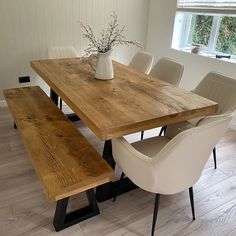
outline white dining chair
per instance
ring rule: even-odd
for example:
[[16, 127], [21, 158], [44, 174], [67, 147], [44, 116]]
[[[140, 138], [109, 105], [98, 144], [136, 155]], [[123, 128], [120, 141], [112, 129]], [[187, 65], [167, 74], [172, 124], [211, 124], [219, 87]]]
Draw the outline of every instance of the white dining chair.
[[139, 51], [141, 52], [136, 53], [132, 60], [131, 61], [129, 65], [129, 66], [138, 71], [147, 74], [149, 74], [150, 70], [151, 70], [154, 58], [152, 55], [147, 52], [143, 51]]
[[[163, 57], [155, 64], [150, 73], [151, 76], [159, 79], [169, 83], [173, 85], [178, 86], [181, 80], [183, 74], [184, 68], [185, 67], [181, 64], [171, 59], [164, 57]], [[160, 135], [164, 132], [165, 128], [166, 127], [162, 127], [160, 132], [159, 135]], [[141, 134], [141, 140], [143, 140], [144, 135], [144, 131], [142, 131]]]
[[183, 72], [184, 70], [184, 66], [181, 64], [169, 58], [163, 57], [155, 64], [150, 73], [150, 75], [164, 81], [176, 86], [178, 86], [182, 77]]
[[48, 50], [48, 58], [51, 59], [68, 58], [78, 57], [78, 54], [75, 48], [71, 46], [52, 46], [54, 47], [49, 47]]
[[[48, 48], [48, 58], [51, 59], [56, 59], [67, 58], [71, 58], [78, 57], [78, 54], [75, 48], [71, 46], [53, 46]], [[62, 111], [62, 99], [60, 98], [59, 102], [59, 106]]]
[[201, 125], [184, 131], [180, 133], [172, 139], [167, 136], [159, 136], [139, 141], [131, 144], [127, 142], [124, 137], [112, 140], [112, 149], [114, 160], [124, 173], [119, 181], [122, 181], [124, 174], [135, 184], [139, 187], [149, 192], [156, 194], [154, 209], [151, 235], [154, 235], [155, 228], [159, 206], [160, 194], [166, 195], [175, 194], [185, 190], [185, 189], [189, 189], [190, 198], [193, 220], [195, 220], [195, 216], [193, 190], [193, 185], [198, 181], [213, 148], [228, 129], [230, 119], [230, 115], [223, 115], [225, 116], [215, 117], [209, 121], [205, 120]]
[[[197, 87], [191, 91], [201, 96], [216, 102], [218, 103], [218, 109], [217, 114], [233, 113], [236, 108], [236, 80], [216, 72], [209, 72], [204, 78], [197, 86]], [[184, 130], [188, 129], [195, 126], [199, 125], [204, 118], [205, 117], [201, 117], [195, 119], [171, 125], [166, 128], [166, 132], [168, 132], [172, 136], [176, 135]], [[216, 149], [214, 146], [213, 152], [214, 164], [215, 168], [217, 168], [216, 153]]]

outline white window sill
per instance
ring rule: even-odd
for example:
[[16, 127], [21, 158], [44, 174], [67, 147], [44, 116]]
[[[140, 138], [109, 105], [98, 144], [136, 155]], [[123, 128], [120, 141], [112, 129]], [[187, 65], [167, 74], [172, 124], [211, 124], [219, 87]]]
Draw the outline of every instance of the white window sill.
[[206, 57], [220, 61], [222, 61], [232, 63], [236, 63], [236, 58], [234, 57], [229, 58], [231, 59], [223, 58], [216, 58], [216, 54], [213, 54], [205, 52], [204, 51], [199, 53], [200, 54], [196, 54], [191, 52], [191, 49], [174, 48], [172, 48], [172, 49], [174, 50], [186, 53], [195, 55], [200, 56]]

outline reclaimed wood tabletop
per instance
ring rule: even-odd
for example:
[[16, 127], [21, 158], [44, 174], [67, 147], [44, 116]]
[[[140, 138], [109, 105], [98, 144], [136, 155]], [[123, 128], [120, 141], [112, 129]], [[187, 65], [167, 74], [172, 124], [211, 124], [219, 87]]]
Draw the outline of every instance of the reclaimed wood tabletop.
[[217, 111], [218, 104], [214, 102], [188, 91], [152, 77], [138, 72], [131, 68], [117, 62], [113, 61], [115, 79], [107, 81], [98, 80], [94, 78], [94, 72], [90, 65], [89, 65], [79, 58], [73, 58], [71, 59], [60, 59], [40, 60], [32, 61], [31, 66], [37, 73], [66, 103], [97, 136], [100, 140], [107, 140], [119, 137], [140, 131], [175, 123], [190, 119], [212, 114]]

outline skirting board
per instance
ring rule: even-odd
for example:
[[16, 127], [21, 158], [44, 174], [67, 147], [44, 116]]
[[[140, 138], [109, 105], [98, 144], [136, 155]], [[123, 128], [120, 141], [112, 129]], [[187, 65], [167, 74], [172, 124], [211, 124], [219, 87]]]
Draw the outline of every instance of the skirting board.
[[7, 107], [7, 104], [5, 100], [0, 100], [0, 107]]

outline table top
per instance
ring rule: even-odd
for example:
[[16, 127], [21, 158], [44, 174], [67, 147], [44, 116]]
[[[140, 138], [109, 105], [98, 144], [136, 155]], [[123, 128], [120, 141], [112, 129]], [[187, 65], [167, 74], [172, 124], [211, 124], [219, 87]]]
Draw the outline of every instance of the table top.
[[67, 104], [95, 134], [102, 140], [107, 140], [129, 134], [174, 123], [215, 113], [218, 105], [214, 102], [190, 92], [174, 86], [165, 82], [138, 72], [128, 67], [117, 62], [113, 62], [115, 76], [113, 80], [105, 81], [95, 79], [93, 70], [89, 65], [77, 57], [72, 59], [56, 59], [32, 61], [31, 66], [41, 77]]

